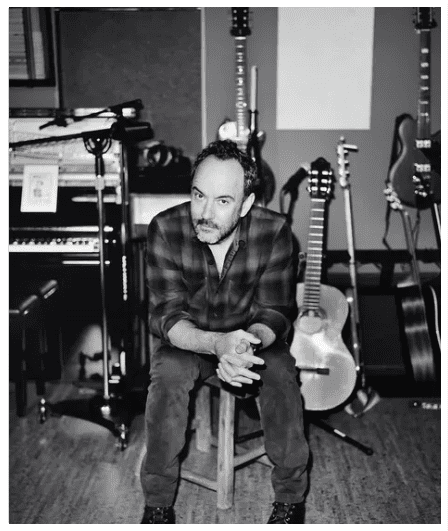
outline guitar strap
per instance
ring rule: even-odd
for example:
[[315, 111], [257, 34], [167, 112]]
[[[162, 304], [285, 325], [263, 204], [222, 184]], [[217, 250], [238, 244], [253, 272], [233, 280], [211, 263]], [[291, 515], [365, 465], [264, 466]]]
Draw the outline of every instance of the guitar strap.
[[[282, 188], [280, 192], [280, 212], [285, 215], [287, 220], [290, 225], [292, 225], [293, 219], [292, 215], [294, 208], [299, 196], [299, 187], [303, 180], [307, 178], [309, 174], [309, 169], [305, 168], [302, 164], [297, 171], [293, 174]], [[290, 195], [290, 200], [287, 212], [286, 210], [284, 202], [286, 195]]]

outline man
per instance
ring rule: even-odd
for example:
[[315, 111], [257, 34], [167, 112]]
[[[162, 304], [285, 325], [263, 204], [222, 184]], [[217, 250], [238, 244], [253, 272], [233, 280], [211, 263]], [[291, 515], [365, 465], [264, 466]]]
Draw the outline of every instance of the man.
[[[235, 387], [259, 388], [261, 423], [264, 432], [266, 452], [273, 464], [272, 483], [275, 495], [274, 508], [268, 524], [303, 523], [304, 497], [308, 479], [306, 470], [309, 452], [303, 429], [303, 412], [294, 359], [290, 354], [286, 341], [295, 309], [295, 283], [291, 230], [282, 215], [254, 205], [255, 163], [231, 141], [218, 141], [212, 143], [199, 154], [193, 167], [191, 201], [162, 212], [153, 219], [148, 228], [147, 251], [147, 279], [150, 303], [150, 329], [155, 338], [151, 356], [151, 376], [145, 413], [147, 452], [142, 464], [141, 479], [145, 500], [145, 510], [142, 523], [175, 523], [173, 505], [179, 477], [179, 455], [185, 443], [190, 393], [198, 379], [205, 379], [216, 371], [220, 379]], [[255, 345], [260, 348], [254, 356]]]

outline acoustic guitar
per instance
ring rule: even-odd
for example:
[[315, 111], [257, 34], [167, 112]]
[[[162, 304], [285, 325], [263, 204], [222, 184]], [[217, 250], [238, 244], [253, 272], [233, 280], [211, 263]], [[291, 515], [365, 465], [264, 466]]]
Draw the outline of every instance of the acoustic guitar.
[[333, 286], [321, 284], [322, 261], [327, 220], [328, 203], [333, 194], [335, 178], [330, 165], [324, 158], [319, 158], [311, 164], [308, 189], [311, 199], [311, 206], [304, 282], [297, 285], [297, 302], [299, 309], [298, 316], [294, 324], [294, 333], [290, 350], [300, 371], [301, 390], [306, 410], [315, 411], [333, 409], [348, 399], [355, 388], [357, 377], [354, 359], [342, 339], [341, 333], [348, 316], [348, 303], [343, 293]]
[[427, 317], [425, 298], [423, 294], [419, 271], [413, 239], [411, 221], [409, 214], [403, 206], [396, 192], [389, 186], [384, 192], [392, 208], [401, 214], [407, 246], [411, 257], [410, 265], [411, 273], [410, 277], [398, 285], [405, 334], [413, 377], [414, 381], [418, 384], [433, 384], [436, 380], [436, 359], [440, 358], [440, 338], [437, 294], [433, 286], [429, 285], [426, 286], [429, 296], [426, 300], [430, 305], [433, 312], [433, 325], [434, 333], [430, 333]]
[[[249, 24], [249, 8], [232, 8], [232, 23], [230, 33], [234, 37], [235, 47], [235, 92], [236, 96], [235, 105], [236, 120], [225, 119], [218, 129], [218, 140], [224, 140], [228, 139], [237, 143], [240, 150], [247, 151], [248, 145], [251, 135], [248, 118], [247, 79], [247, 37], [251, 35], [251, 30]], [[261, 159], [259, 175], [260, 183], [259, 190], [256, 194], [256, 203], [265, 207], [272, 199], [275, 191], [275, 177], [269, 165]], [[260, 152], [266, 140], [266, 135], [264, 131], [257, 131], [257, 145]]]
[[400, 149], [397, 157], [389, 171], [389, 178], [398, 197], [404, 205], [421, 209], [431, 208], [436, 229], [440, 232], [440, 215], [437, 207], [441, 199], [441, 181], [440, 174], [435, 171], [431, 161], [424, 153], [435, 153], [433, 144], [435, 141], [431, 135], [430, 128], [430, 108], [431, 88], [430, 84], [431, 38], [431, 29], [436, 26], [433, 16], [433, 8], [416, 8], [414, 22], [415, 28], [420, 37], [419, 46], [419, 86], [417, 120], [408, 114], [401, 115], [399, 122], [397, 132]]

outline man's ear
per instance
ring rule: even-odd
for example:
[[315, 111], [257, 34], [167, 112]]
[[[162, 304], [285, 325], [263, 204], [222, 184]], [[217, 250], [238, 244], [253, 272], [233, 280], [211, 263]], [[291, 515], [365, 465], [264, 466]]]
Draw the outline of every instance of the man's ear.
[[256, 194], [252, 193], [243, 201], [240, 217], [244, 217], [249, 211], [253, 205], [255, 200], [255, 195]]

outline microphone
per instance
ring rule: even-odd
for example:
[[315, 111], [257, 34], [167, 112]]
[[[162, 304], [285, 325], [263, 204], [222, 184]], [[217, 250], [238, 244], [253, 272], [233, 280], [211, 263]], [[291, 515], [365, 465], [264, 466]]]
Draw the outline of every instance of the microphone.
[[117, 114], [121, 113], [124, 108], [133, 108], [137, 111], [143, 109], [143, 105], [141, 99], [135, 99], [137, 100], [133, 100], [115, 105], [107, 107], [107, 109], [106, 110], [114, 113]]
[[39, 125], [39, 130], [41, 130], [47, 127], [55, 125], [61, 127], [67, 127], [68, 123], [65, 117], [63, 116], [57, 116], [56, 118], [40, 126]]
[[124, 119], [120, 119], [115, 123], [111, 127], [112, 138], [116, 140], [120, 140], [128, 142], [139, 142], [152, 139], [154, 136], [154, 132], [149, 122], [135, 122]]
[[[103, 110], [99, 112], [84, 116], [70, 116], [70, 123], [77, 122], [90, 117], [96, 116], [106, 111], [111, 112], [115, 114], [121, 114], [124, 108], [133, 108], [137, 111], [143, 109], [143, 105], [141, 99], [137, 99], [110, 106]], [[46, 123], [39, 127], [40, 131], [41, 130], [47, 127], [55, 125], [61, 127], [67, 127], [69, 124], [66, 117], [60, 114], [56, 116], [56, 118]]]

